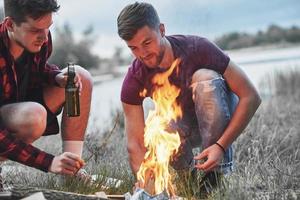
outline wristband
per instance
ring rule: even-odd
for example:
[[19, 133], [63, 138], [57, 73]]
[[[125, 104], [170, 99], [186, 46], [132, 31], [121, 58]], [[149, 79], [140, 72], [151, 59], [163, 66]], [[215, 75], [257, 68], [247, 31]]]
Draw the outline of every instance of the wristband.
[[223, 146], [221, 145], [217, 142], [215, 144], [221, 148], [224, 154], [226, 153], [226, 152]]

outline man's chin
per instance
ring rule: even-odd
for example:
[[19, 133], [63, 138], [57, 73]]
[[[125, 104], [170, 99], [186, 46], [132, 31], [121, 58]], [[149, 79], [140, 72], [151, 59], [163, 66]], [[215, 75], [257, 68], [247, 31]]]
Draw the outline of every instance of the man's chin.
[[149, 61], [141, 60], [143, 64], [144, 63], [148, 68], [156, 68], [158, 65], [154, 62]]
[[157, 66], [158, 65], [153, 65], [145, 63], [144, 64], [149, 68], [156, 68]]
[[41, 47], [34, 47], [32, 48], [29, 49], [28, 47], [27, 50], [28, 51], [31, 53], [38, 53], [41, 49]]

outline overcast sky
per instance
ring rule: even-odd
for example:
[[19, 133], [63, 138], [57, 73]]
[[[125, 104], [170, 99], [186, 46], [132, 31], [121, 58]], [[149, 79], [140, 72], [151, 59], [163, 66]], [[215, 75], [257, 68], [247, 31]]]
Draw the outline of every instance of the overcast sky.
[[[213, 40], [216, 37], [232, 31], [255, 32], [258, 30], [264, 30], [271, 24], [275, 24], [287, 27], [294, 25], [300, 26], [300, 0], [155, 0], [146, 2], [152, 3], [157, 10], [163, 23], [165, 23], [167, 34], [195, 34], [203, 36]], [[78, 35], [88, 26], [92, 25], [96, 34], [95, 41], [95, 51], [103, 57], [111, 55], [113, 49], [117, 46], [125, 47], [124, 42], [119, 39], [117, 34], [116, 21], [118, 15], [122, 8], [135, 1], [125, 0], [57, 0], [61, 7], [54, 20], [54, 25], [61, 25], [67, 22], [71, 25], [72, 30]], [[1, 6], [4, 0], [0, 0]]]

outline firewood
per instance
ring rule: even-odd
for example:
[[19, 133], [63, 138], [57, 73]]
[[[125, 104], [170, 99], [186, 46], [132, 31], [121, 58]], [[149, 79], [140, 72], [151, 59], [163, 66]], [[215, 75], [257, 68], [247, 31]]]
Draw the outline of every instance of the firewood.
[[31, 187], [17, 186], [15, 186], [10, 189], [10, 190], [12, 194], [12, 199], [18, 199], [26, 197], [38, 192], [42, 192], [46, 199], [49, 200], [65, 199], [72, 200], [108, 200], [108, 198], [105, 198], [97, 197], [94, 195], [86, 195], [68, 192], [53, 190], [43, 189]]

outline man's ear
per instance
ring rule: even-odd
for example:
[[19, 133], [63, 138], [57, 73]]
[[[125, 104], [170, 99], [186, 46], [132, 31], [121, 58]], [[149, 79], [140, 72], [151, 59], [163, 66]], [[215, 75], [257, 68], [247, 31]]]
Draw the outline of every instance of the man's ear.
[[11, 17], [7, 17], [4, 19], [4, 23], [5, 25], [8, 30], [8, 31], [12, 32], [15, 25], [16, 25], [12, 19]]
[[159, 26], [159, 29], [162, 37], [166, 36], [165, 35], [165, 29], [164, 24], [161, 23]]

